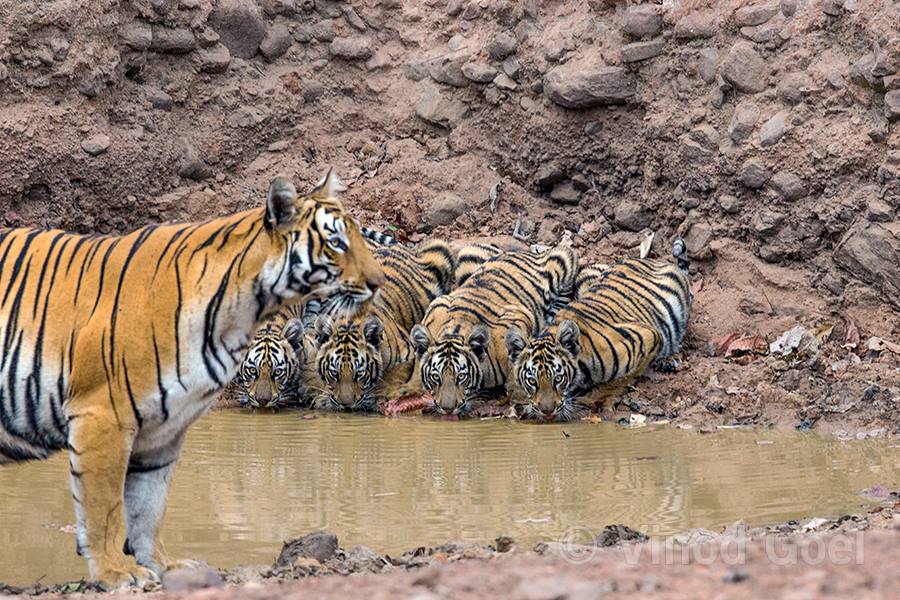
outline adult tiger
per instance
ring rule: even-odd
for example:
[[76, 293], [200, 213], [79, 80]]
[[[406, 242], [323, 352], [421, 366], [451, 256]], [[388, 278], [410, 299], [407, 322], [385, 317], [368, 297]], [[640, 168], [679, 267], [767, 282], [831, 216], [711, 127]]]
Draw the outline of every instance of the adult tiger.
[[511, 324], [535, 334], [543, 325], [548, 313], [560, 298], [572, 296], [577, 267], [576, 255], [571, 248], [558, 247], [542, 254], [527, 252], [505, 252], [486, 259], [483, 264], [468, 275], [460, 287], [432, 303], [421, 324], [414, 327], [411, 333], [411, 342], [418, 356], [420, 384], [435, 398], [435, 410], [442, 413], [465, 414], [472, 406], [473, 401], [504, 391], [508, 369], [507, 349], [503, 341], [503, 336]]
[[265, 206], [201, 223], [151, 225], [123, 237], [78, 235], [54, 230], [0, 229], [0, 340], [3, 350], [0, 372], [0, 462], [41, 458], [68, 448], [79, 552], [88, 560], [91, 577], [110, 587], [156, 580], [160, 571], [170, 566], [157, 539], [168, 487], [188, 426], [209, 408], [213, 392], [230, 380], [249, 338], [268, 315], [319, 287], [344, 281], [373, 292], [384, 282], [383, 272], [363, 242], [357, 225], [334, 196], [338, 181], [330, 172], [309, 196], [299, 197], [291, 181], [278, 177], [270, 185]]
[[575, 301], [560, 310], [550, 327], [529, 340], [514, 327], [506, 334], [506, 344], [512, 367], [515, 392], [524, 394], [526, 400], [515, 407], [521, 417], [566, 420], [576, 417], [590, 407], [616, 395], [651, 365], [661, 368], [667, 367], [669, 358], [680, 351], [690, 313], [691, 299], [687, 254], [684, 242], [679, 238], [672, 247], [676, 263], [653, 259], [626, 259], [611, 267], [587, 270], [579, 279], [581, 284]]
[[[317, 299], [311, 299], [303, 305], [288, 305], [270, 317], [253, 336], [238, 369], [238, 373], [223, 392], [220, 406], [232, 406], [237, 405], [250, 408], [274, 408], [309, 405], [314, 399], [309, 386], [316, 381], [314, 361], [316, 348], [312, 334], [312, 324], [316, 315], [321, 311], [321, 302]], [[398, 240], [387, 234], [360, 225], [360, 233], [366, 241], [382, 246], [396, 246]], [[349, 295], [345, 292], [335, 294], [332, 298]]]
[[[377, 250], [374, 254], [385, 270], [386, 282], [374, 299], [367, 313], [360, 315], [339, 315], [335, 318], [328, 309], [316, 320], [316, 333], [319, 344], [316, 361], [321, 395], [317, 403], [320, 408], [369, 411], [374, 410], [379, 402], [400, 389], [411, 377], [415, 356], [409, 338], [411, 328], [421, 321], [428, 307], [434, 299], [449, 292], [453, 284], [455, 261], [448, 244], [441, 240], [432, 240], [414, 250], [399, 247]], [[338, 309], [344, 305], [340, 302], [334, 302]]]

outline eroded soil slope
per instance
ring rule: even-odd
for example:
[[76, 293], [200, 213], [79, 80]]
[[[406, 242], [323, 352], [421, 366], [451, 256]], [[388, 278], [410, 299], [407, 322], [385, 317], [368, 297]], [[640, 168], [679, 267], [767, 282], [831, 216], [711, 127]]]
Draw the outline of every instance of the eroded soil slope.
[[[0, 0], [0, 223], [7, 225], [39, 225], [119, 233], [149, 221], [202, 218], [258, 204], [271, 177], [284, 171], [306, 186], [333, 165], [349, 185], [348, 203], [359, 217], [413, 242], [432, 235], [454, 238], [504, 235], [512, 243], [548, 245], [568, 237], [587, 260], [635, 254], [646, 232], [655, 231], [654, 253], [666, 255], [675, 234], [687, 237], [697, 293], [686, 367], [675, 376], [645, 382], [625, 400], [625, 410], [702, 426], [742, 423], [826, 428], [864, 435], [898, 432], [900, 338], [900, 5], [891, 0], [627, 1], [383, 0], [58, 0], [38, 3]], [[768, 344], [799, 324], [817, 343], [787, 357], [762, 355]], [[730, 334], [754, 335], [735, 345], [722, 338]]]

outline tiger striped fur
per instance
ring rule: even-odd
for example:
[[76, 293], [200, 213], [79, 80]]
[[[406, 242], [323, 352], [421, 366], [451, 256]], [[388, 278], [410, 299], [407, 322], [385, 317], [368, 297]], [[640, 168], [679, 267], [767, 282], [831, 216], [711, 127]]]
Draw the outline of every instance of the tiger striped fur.
[[628, 259], [606, 269], [585, 270], [576, 300], [561, 310], [547, 329], [529, 339], [519, 330], [512, 327], [505, 338], [513, 373], [515, 391], [526, 399], [515, 407], [522, 418], [569, 420], [583, 413], [585, 409], [616, 395], [639, 376], [649, 366], [659, 366], [680, 350], [690, 313], [691, 298], [686, 246], [679, 238], [672, 249], [677, 263], [653, 259]]
[[201, 223], [151, 225], [121, 237], [72, 234], [56, 230], [0, 229], [0, 338], [3, 349], [0, 370], [0, 462], [43, 458], [57, 450], [68, 449], [79, 553], [87, 560], [91, 577], [110, 587], [156, 581], [161, 571], [172, 565], [157, 540], [169, 483], [188, 427], [210, 407], [214, 393], [233, 377], [243, 351], [259, 324], [285, 304], [300, 301], [304, 294], [341, 281], [369, 289], [371, 295], [384, 281], [383, 272], [363, 242], [359, 229], [333, 194], [339, 182], [330, 172], [309, 196], [298, 196], [292, 182], [280, 176], [272, 182], [264, 206]]
[[503, 391], [507, 379], [508, 359], [503, 334], [512, 325], [534, 334], [544, 325], [548, 311], [558, 298], [572, 295], [577, 265], [575, 253], [571, 248], [559, 247], [542, 254], [526, 252], [504, 252], [485, 260], [482, 265], [466, 276], [461, 286], [449, 294], [435, 300], [429, 308], [421, 325], [414, 326], [410, 338], [418, 356], [420, 385], [434, 397], [435, 409], [439, 413], [464, 414], [473, 407], [473, 402]]
[[411, 328], [422, 320], [426, 310], [434, 299], [449, 292], [454, 280], [454, 258], [446, 242], [434, 239], [415, 250], [398, 247], [376, 250], [374, 254], [384, 269], [386, 280], [366, 314], [332, 317], [327, 311], [316, 320], [316, 332], [319, 345], [316, 362], [321, 394], [316, 404], [322, 408], [337, 410], [372, 411], [391, 391], [395, 391], [411, 377], [415, 356], [408, 337]]

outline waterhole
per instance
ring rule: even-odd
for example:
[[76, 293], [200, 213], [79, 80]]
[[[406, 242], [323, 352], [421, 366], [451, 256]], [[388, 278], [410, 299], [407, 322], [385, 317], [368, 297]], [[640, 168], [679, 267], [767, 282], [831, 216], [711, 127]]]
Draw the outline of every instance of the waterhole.
[[[857, 510], [865, 503], [858, 491], [875, 484], [896, 484], [900, 473], [900, 450], [883, 441], [840, 442], [813, 434], [763, 431], [725, 431], [712, 435], [655, 427], [633, 429], [585, 423], [533, 424], [497, 420], [446, 422], [425, 419], [319, 415], [310, 421], [295, 412], [260, 414], [220, 412], [207, 415], [192, 428], [172, 485], [164, 532], [170, 554], [182, 558], [201, 558], [218, 567], [272, 562], [284, 540], [319, 528], [334, 531], [345, 548], [360, 543], [391, 554], [452, 539], [488, 543], [500, 534], [511, 535], [527, 548], [536, 541], [557, 539], [572, 526], [599, 532], [605, 524], [623, 523], [660, 537], [695, 527], [717, 528], [742, 518], [752, 526], [808, 516], [829, 516]], [[66, 456], [61, 454], [48, 461], [0, 467], [0, 581], [15, 585], [83, 578], [87, 568], [76, 552]]]

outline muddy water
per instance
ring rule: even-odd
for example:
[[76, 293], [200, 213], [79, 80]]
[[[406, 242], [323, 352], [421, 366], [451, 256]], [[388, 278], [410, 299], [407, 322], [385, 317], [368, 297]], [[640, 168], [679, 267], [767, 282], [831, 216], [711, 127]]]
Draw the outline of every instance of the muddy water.
[[[540, 539], [555, 539], [573, 525], [598, 530], [608, 523], [625, 523], [652, 534], [666, 535], [694, 527], [716, 528], [743, 517], [752, 525], [814, 515], [831, 515], [860, 508], [859, 490], [877, 483], [897, 484], [900, 479], [900, 450], [882, 442], [841, 443], [814, 435], [752, 431], [727, 431], [712, 436], [662, 428], [627, 429], [593, 424], [538, 425], [500, 421], [463, 422], [335, 416], [304, 420], [297, 413], [255, 414], [227, 412], [209, 414], [192, 429], [174, 481], [166, 522], [167, 547], [174, 556], [200, 558], [220, 567], [271, 562], [284, 539], [325, 527], [337, 533], [344, 547], [362, 543], [389, 554], [454, 538], [489, 543], [497, 534], [509, 534], [528, 545]], [[0, 467], [0, 580], [14, 585], [83, 577], [86, 568], [75, 554], [66, 458], [61, 455], [47, 462]]]

